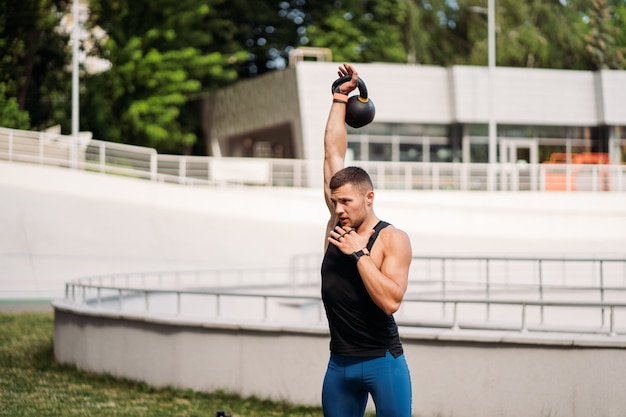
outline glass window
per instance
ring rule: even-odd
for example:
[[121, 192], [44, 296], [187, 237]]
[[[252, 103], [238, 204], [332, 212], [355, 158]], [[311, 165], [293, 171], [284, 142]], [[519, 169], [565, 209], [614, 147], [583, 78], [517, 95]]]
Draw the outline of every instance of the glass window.
[[467, 126], [467, 131], [469, 136], [476, 137], [488, 137], [489, 131], [489, 126], [486, 124], [471, 124]]
[[400, 136], [423, 136], [424, 126], [420, 124], [398, 124], [396, 127], [396, 134]]
[[539, 138], [564, 138], [567, 136], [565, 127], [555, 126], [537, 126], [532, 130], [534, 130], [535, 136]]
[[452, 162], [453, 154], [452, 150], [449, 145], [432, 144], [431, 142], [430, 149], [430, 162]]
[[369, 161], [392, 161], [392, 143], [385, 143], [373, 142], [369, 144], [368, 150], [369, 152]]
[[347, 126], [347, 130], [348, 134], [368, 135], [392, 135], [393, 125], [389, 123], [375, 123], [373, 122], [361, 128], [356, 129], [349, 126]]
[[564, 130], [564, 137], [576, 139], [582, 139], [586, 137], [586, 132], [587, 128], [586, 127], [576, 126], [571, 126], [569, 127], [565, 127]]
[[442, 146], [432, 151], [439, 154], [432, 159], [436, 161], [443, 160], [451, 162], [454, 158], [449, 143], [449, 125], [437, 125], [377, 123], [372, 123], [360, 129], [348, 128], [348, 147], [355, 160], [420, 162], [429, 160], [430, 151], [424, 144], [428, 142], [438, 143]]
[[424, 127], [424, 136], [435, 137], [449, 137], [448, 126], [444, 125], [427, 125], [425, 126]]
[[472, 142], [470, 145], [470, 161], [473, 163], [489, 163], [489, 148], [488, 143], [481, 143]]
[[547, 162], [560, 163], [565, 163], [567, 160], [566, 154], [568, 150], [564, 142], [562, 145], [549, 144], [545, 145], [539, 145], [538, 149], [538, 153], [539, 163]]
[[399, 155], [400, 161], [415, 162], [421, 162], [423, 156], [422, 143], [400, 143], [399, 148]]
[[530, 126], [505, 125], [504, 125], [498, 127], [498, 136], [513, 138], [533, 138], [533, 128]]

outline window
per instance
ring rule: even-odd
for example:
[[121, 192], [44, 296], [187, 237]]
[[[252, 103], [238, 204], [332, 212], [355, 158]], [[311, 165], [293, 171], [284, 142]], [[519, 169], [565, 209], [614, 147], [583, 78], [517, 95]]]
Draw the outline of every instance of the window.
[[392, 144], [390, 143], [372, 142], [374, 143], [369, 143], [368, 149], [369, 157], [368, 159], [371, 161], [392, 161]]
[[423, 161], [423, 145], [420, 143], [399, 143], [399, 155], [400, 161], [407, 162], [419, 162]]
[[[443, 125], [403, 124], [381, 123], [373, 123], [359, 129], [348, 128], [348, 146], [354, 156], [354, 160], [415, 162], [448, 160], [452, 160], [452, 151], [449, 144], [449, 126]], [[429, 150], [429, 145], [431, 141], [438, 144], [436, 148]], [[435, 156], [431, 157], [432, 152], [435, 152]]]

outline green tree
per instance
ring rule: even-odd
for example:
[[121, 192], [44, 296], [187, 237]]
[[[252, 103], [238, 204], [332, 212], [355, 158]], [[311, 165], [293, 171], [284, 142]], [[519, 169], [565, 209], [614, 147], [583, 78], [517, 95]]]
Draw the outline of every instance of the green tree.
[[301, 7], [306, 3], [302, 0], [277, 1], [273, 0], [232, 0], [216, 5], [216, 14], [220, 17], [220, 21], [228, 22], [227, 27], [220, 30], [219, 35], [228, 34], [228, 41], [234, 42], [247, 52], [247, 59], [238, 66], [239, 77], [252, 77], [269, 71], [284, 69], [288, 64], [289, 51], [293, 48], [302, 45], [302, 35], [311, 21], [311, 15]]
[[[71, 109], [71, 75], [68, 69], [70, 60], [69, 36], [60, 29], [60, 21], [68, 11], [68, 0], [0, 0], [0, 81], [3, 85], [3, 97], [7, 97], [0, 105], [9, 106], [6, 112], [13, 113], [16, 104], [18, 112], [27, 112], [31, 128], [41, 129], [58, 124], [69, 128], [69, 116]], [[25, 128], [25, 116], [19, 116], [18, 126]]]
[[219, 42], [212, 32], [217, 31], [222, 40], [226, 35], [221, 31], [227, 24], [214, 15], [213, 5], [222, 1], [214, 1], [209, 4], [192, 0], [135, 0], [101, 1], [93, 0], [90, 26], [101, 28], [107, 35], [101, 39], [94, 39], [95, 53], [111, 61], [111, 70], [85, 77], [84, 125], [94, 132], [94, 137], [152, 147], [162, 152], [190, 152], [197, 139], [197, 126], [185, 122], [181, 115], [191, 95], [206, 89], [234, 81], [238, 75], [231, 65], [245, 58], [234, 43], [222, 44], [222, 52], [217, 47]]
[[[590, 56], [593, 64], [593, 69], [623, 69], [626, 63], [625, 43], [618, 44], [618, 38], [624, 29], [625, 7], [623, 1], [617, 4], [617, 13], [613, 14], [612, 9], [606, 0], [592, 0], [591, 9], [589, 13], [589, 31], [585, 37], [586, 43], [586, 49]], [[622, 42], [624, 37], [622, 34]]]
[[198, 135], [198, 127], [182, 112], [194, 110], [189, 98], [202, 91], [208, 91], [235, 81], [239, 77], [255, 76], [264, 72], [283, 68], [287, 65], [289, 52], [300, 45], [329, 46], [337, 60], [405, 62], [407, 54], [402, 42], [402, 33], [394, 28], [404, 20], [405, 2], [377, 0], [364, 3], [356, 0], [330, 3], [324, 1], [218, 0], [203, 3], [196, 0], [123, 0], [109, 1], [93, 0], [90, 27], [101, 28], [107, 36], [93, 42], [97, 46], [94, 53], [111, 61], [111, 69], [105, 72], [86, 76], [83, 83], [85, 92], [82, 102], [82, 127], [94, 131], [94, 137], [155, 147], [162, 152], [191, 152]]
[[[94, 37], [84, 44], [93, 46], [88, 53], [109, 60], [111, 69], [95, 74], [83, 73], [81, 79], [81, 130], [92, 130], [96, 138], [156, 147], [160, 152], [193, 152], [199, 131], [197, 111], [193, 97], [235, 81], [286, 67], [290, 50], [302, 46], [330, 47], [335, 61], [366, 62], [404, 62], [431, 65], [487, 65], [487, 0], [231, 0], [91, 0], [89, 28]], [[626, 1], [617, 0], [496, 0], [496, 52], [498, 66], [581, 69], [624, 68], [626, 40]], [[66, 133], [69, 129], [71, 85], [69, 35], [59, 29], [59, 22], [69, 12], [70, 0], [0, 0], [0, 112], [3, 122], [22, 126], [30, 119], [30, 126], [39, 129], [60, 123]]]
[[497, 2], [496, 10], [497, 16], [497, 55], [498, 65], [517, 67], [584, 69], [586, 64], [583, 58], [584, 46], [580, 12], [574, 4], [555, 0], [551, 1], [539, 0], [513, 1], [508, 0]]
[[[588, 64], [584, 59], [584, 28], [580, 5], [565, 1], [525, 0], [495, 0], [496, 27], [496, 63], [501, 66], [555, 68], [584, 68]], [[415, 28], [413, 39], [420, 39], [416, 43], [424, 45], [416, 55], [416, 61], [421, 63], [446, 66], [455, 65], [488, 65], [488, 47], [487, 0], [432, 0], [428, 1], [410, 0], [420, 12], [413, 15], [417, 17], [409, 26]]]
[[337, 61], [362, 62], [407, 62], [408, 56], [405, 34], [402, 29], [411, 13], [417, 11], [408, 7], [407, 2], [402, 0], [345, 0], [332, 2], [320, 1], [311, 1], [307, 2], [308, 13], [312, 16], [311, 23], [304, 32], [305, 38], [311, 46], [331, 48], [333, 54], [333, 59]]
[[255, 76], [272, 70], [285, 68], [288, 64], [289, 54], [293, 49], [302, 46], [330, 48], [334, 61], [369, 62], [375, 61], [388, 62], [407, 62], [407, 52], [403, 38], [406, 36], [401, 27], [407, 22], [406, 16], [409, 12], [407, 0], [338, 0], [334, 1], [316, 0], [234, 0], [219, 8], [219, 15], [229, 20], [239, 29], [234, 36], [237, 41], [249, 54], [248, 59], [240, 72], [241, 77]]
[[30, 129], [30, 120], [28, 112], [19, 109], [19, 106], [15, 97], [7, 97], [5, 83], [0, 83], [0, 126], [5, 127], [19, 129]]

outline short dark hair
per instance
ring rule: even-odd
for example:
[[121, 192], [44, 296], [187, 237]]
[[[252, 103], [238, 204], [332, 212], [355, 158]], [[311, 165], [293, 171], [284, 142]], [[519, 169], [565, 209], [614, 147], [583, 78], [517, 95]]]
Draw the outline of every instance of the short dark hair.
[[365, 192], [373, 190], [373, 184], [369, 175], [364, 169], [354, 166], [350, 166], [342, 169], [335, 173], [331, 179], [329, 185], [330, 190], [335, 190], [346, 184], [351, 184], [355, 185]]

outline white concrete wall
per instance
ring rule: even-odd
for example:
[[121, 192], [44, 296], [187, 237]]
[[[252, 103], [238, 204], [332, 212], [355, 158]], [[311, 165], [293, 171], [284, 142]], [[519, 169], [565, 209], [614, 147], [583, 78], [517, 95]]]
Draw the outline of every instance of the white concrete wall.
[[[200, 324], [179, 319], [128, 317], [121, 321], [115, 312], [86, 312], [58, 303], [55, 312], [55, 358], [61, 363], [72, 364], [86, 370], [145, 382], [156, 387], [171, 386], [206, 391], [220, 390], [299, 404], [320, 405], [322, 382], [328, 358], [328, 336], [326, 328], [283, 326], [278, 323], [256, 324], [213, 322], [209, 320]], [[623, 388], [626, 378], [626, 338], [584, 335], [535, 335], [499, 332], [481, 332], [400, 328], [412, 381], [413, 415], [419, 417], [541, 417], [556, 416], [579, 417], [623, 417], [626, 404]]]
[[[326, 209], [319, 192], [311, 194], [310, 190], [253, 188], [239, 189], [193, 188], [71, 170], [0, 162], [0, 298], [47, 298], [63, 296], [64, 282], [78, 277], [106, 273], [228, 267], [265, 267], [286, 266], [293, 254], [321, 251], [325, 226]], [[305, 215], [300, 211], [306, 206]]]
[[535, 69], [527, 71], [521, 68], [497, 68], [495, 74], [495, 116], [498, 124], [516, 124], [566, 126], [592, 126], [600, 123], [597, 112], [597, 100], [594, 73], [586, 71]]
[[[597, 110], [598, 106], [594, 73], [585, 71], [558, 70], [499, 67], [494, 70], [494, 116], [499, 124], [588, 126], [600, 123]], [[462, 123], [486, 123], [488, 119], [489, 75], [488, 68], [471, 66], [455, 66], [450, 69], [454, 90], [452, 101], [455, 107], [455, 120]], [[612, 101], [611, 109], [616, 106]]]
[[[0, 162], [0, 298], [50, 298], [62, 296], [65, 282], [76, 277], [109, 273], [230, 267], [288, 267], [291, 255], [321, 252], [328, 213], [320, 189], [266, 188], [195, 188], [100, 174], [24, 164]], [[549, 255], [566, 256], [624, 256], [626, 252], [626, 193], [520, 193], [377, 191], [375, 204], [378, 216], [409, 232], [415, 254]]]

